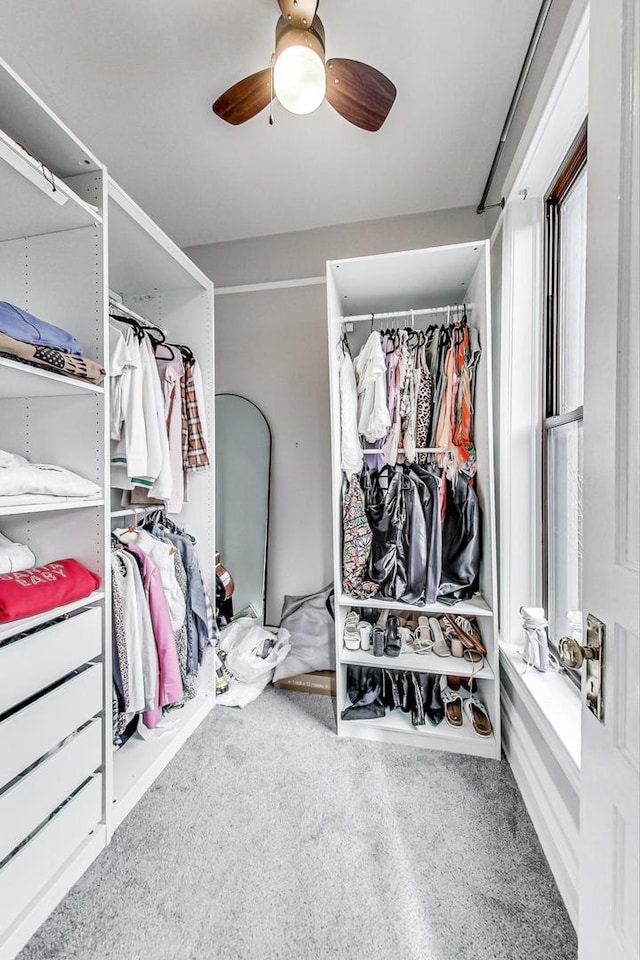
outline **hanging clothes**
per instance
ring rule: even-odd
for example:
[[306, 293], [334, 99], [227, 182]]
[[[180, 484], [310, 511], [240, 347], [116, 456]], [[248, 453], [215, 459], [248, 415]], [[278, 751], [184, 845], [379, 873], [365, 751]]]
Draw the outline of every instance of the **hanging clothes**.
[[348, 479], [355, 474], [359, 474], [363, 465], [363, 453], [358, 431], [358, 398], [355, 374], [351, 354], [341, 345], [338, 349], [338, 371], [340, 402], [341, 436], [341, 467]]
[[358, 401], [358, 432], [369, 442], [385, 439], [391, 423], [387, 405], [386, 386], [386, 366], [379, 332], [374, 331], [370, 335], [365, 345], [356, 358], [354, 366], [357, 381]]
[[339, 352], [338, 362], [341, 408], [341, 462], [348, 481], [352, 480], [348, 471], [358, 460], [347, 455], [364, 441], [369, 447], [380, 444], [380, 454], [366, 453], [361, 493], [371, 536], [366, 573], [361, 560], [369, 542], [365, 529], [359, 539], [354, 539], [361, 506], [357, 487], [351, 482], [345, 489], [343, 504], [343, 587], [346, 593], [359, 599], [372, 593], [376, 584], [380, 596], [411, 603], [451, 602], [470, 598], [478, 586], [481, 516], [475, 492], [468, 482], [476, 473], [476, 453], [473, 437], [473, 408], [476, 371], [481, 354], [478, 331], [468, 325], [466, 312], [459, 311], [454, 321], [422, 331], [413, 329], [372, 332], [353, 363], [358, 401], [356, 428], [353, 424], [352, 386], [348, 381], [349, 371]]

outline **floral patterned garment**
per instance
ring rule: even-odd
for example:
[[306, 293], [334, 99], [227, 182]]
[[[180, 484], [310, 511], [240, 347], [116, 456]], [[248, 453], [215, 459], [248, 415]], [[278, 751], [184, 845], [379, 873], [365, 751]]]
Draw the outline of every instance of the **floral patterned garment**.
[[378, 589], [378, 585], [364, 578], [367, 567], [373, 536], [365, 512], [364, 495], [358, 478], [355, 474], [350, 479], [343, 506], [343, 590], [347, 595], [360, 599], [365, 599], [374, 595]]

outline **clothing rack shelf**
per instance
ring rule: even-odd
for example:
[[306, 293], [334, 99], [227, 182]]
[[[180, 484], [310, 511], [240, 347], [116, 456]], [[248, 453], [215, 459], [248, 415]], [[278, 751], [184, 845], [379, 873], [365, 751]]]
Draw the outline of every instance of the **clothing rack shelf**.
[[4, 357], [0, 357], [0, 399], [31, 397], [54, 397], [82, 395], [94, 395], [103, 396], [104, 388], [96, 385], [49, 371], [17, 362]]
[[98, 590], [83, 599], [68, 604], [62, 605], [44, 613], [35, 616], [0, 624], [0, 644], [11, 638], [32, 630], [51, 621], [76, 611], [102, 602], [105, 597], [104, 591]]
[[[19, 750], [0, 749], [0, 800], [20, 805], [21, 815], [9, 837], [11, 847], [0, 868], [0, 960], [13, 960], [36, 929], [109, 842], [115, 830], [215, 705], [215, 669], [206, 656], [196, 698], [174, 713], [175, 725], [161, 737], [146, 740], [135, 735], [113, 756], [110, 530], [120, 517], [141, 516], [141, 509], [121, 510], [110, 485], [110, 383], [94, 384], [4, 356], [0, 356], [0, 448], [38, 463], [58, 464], [97, 484], [102, 494], [96, 498], [13, 506], [0, 500], [0, 531], [10, 540], [29, 546], [39, 565], [72, 556], [100, 577], [100, 587], [85, 598], [33, 616], [0, 625], [0, 694], [4, 712], [0, 717], [0, 734]], [[109, 357], [109, 294], [112, 290], [123, 303], [116, 309], [141, 315], [167, 332], [167, 340], [190, 345], [199, 362], [209, 417], [208, 450], [214, 451], [214, 409], [213, 284], [109, 176], [105, 167], [0, 59], [0, 297], [65, 330], [79, 341], [84, 356], [107, 369]], [[215, 597], [214, 555], [215, 531], [214, 467], [190, 476], [190, 499], [176, 521], [194, 535], [209, 596]], [[2, 661], [21, 680], [19, 695], [4, 678]], [[14, 144], [20, 142], [45, 167], [38, 172]], [[29, 655], [36, 648], [40, 654], [36, 671]], [[54, 773], [65, 770], [63, 781]]]
[[[497, 594], [491, 367], [491, 325], [489, 244], [485, 241], [327, 262], [327, 281], [331, 423], [336, 666], [338, 735], [469, 754], [490, 759], [500, 759], [499, 658], [496, 617]], [[372, 332], [367, 323], [408, 318], [414, 330], [424, 330], [433, 324], [444, 325], [462, 318], [463, 304], [465, 300], [470, 325], [478, 331], [481, 355], [475, 375], [474, 440], [477, 453], [477, 473], [473, 484], [482, 513], [482, 554], [478, 591], [471, 598], [452, 603], [439, 601], [426, 604], [405, 603], [379, 596], [359, 600], [345, 593], [342, 575], [344, 473], [342, 468], [339, 354], [345, 336], [354, 359]], [[453, 728], [445, 719], [437, 726], [412, 727], [410, 716], [396, 709], [376, 719], [342, 719], [342, 709], [351, 705], [347, 695], [347, 671], [354, 666], [435, 674], [443, 685], [448, 676], [474, 677], [478, 687], [477, 695], [488, 711], [494, 733], [486, 739], [476, 734], [466, 713], [463, 728]], [[371, 649], [346, 650], [343, 637], [347, 613], [367, 609], [401, 614], [418, 613], [428, 617], [446, 615], [475, 618], [487, 654], [481, 665], [451, 656], [440, 658], [434, 654], [401, 653], [398, 657], [374, 657]], [[421, 448], [432, 457], [430, 464], [436, 470], [441, 448]], [[364, 447], [365, 456], [381, 455], [369, 442]], [[353, 312], [346, 316], [345, 306]]]
[[[466, 714], [461, 728], [452, 727], [445, 721], [433, 727], [427, 719], [424, 726], [416, 727], [412, 725], [410, 715], [402, 713], [401, 709], [396, 709], [377, 720], [357, 720], [345, 721], [345, 726], [349, 726], [350, 737], [438, 750], [453, 753], [468, 754], [487, 759], [496, 759], [498, 746], [495, 735], [485, 738], [475, 735]], [[346, 699], [337, 701], [346, 707], [350, 704]]]
[[103, 508], [105, 503], [103, 499], [89, 499], [85, 500], [65, 501], [58, 503], [49, 502], [45, 503], [34, 503], [27, 505], [0, 506], [0, 517], [7, 516], [29, 515], [32, 514], [95, 508]]
[[465, 616], [492, 617], [493, 611], [484, 598], [480, 595], [475, 595], [472, 599], [451, 604], [437, 603], [420, 605], [403, 603], [392, 600], [382, 599], [374, 597], [363, 600], [352, 598], [341, 592], [338, 599], [341, 605], [357, 608], [362, 607], [370, 607], [376, 609], [387, 609], [393, 611], [421, 613], [428, 616], [436, 614], [442, 614], [451, 613]]
[[402, 653], [396, 658], [385, 656], [380, 657], [374, 656], [371, 650], [367, 651], [360, 650], [350, 651], [343, 646], [341, 653], [341, 662], [350, 664], [373, 667], [381, 667], [397, 670], [405, 670], [468, 677], [472, 676], [477, 679], [494, 679], [494, 672], [485, 658], [482, 664], [469, 661], [451, 656], [441, 657], [433, 653], [423, 655], [414, 653]]

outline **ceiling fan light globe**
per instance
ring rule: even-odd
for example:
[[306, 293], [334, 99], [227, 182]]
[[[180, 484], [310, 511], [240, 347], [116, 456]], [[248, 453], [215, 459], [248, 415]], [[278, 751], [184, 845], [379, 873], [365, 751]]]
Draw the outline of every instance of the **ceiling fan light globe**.
[[275, 95], [284, 108], [293, 113], [300, 115], [309, 114], [316, 110], [324, 100], [326, 92], [326, 75], [324, 61], [316, 52], [306, 45], [291, 45], [279, 53], [275, 62], [273, 79]]

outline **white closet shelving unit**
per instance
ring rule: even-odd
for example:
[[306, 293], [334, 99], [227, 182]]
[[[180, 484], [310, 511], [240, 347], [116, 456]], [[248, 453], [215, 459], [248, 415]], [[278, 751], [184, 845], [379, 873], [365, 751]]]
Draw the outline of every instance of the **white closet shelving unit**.
[[[168, 341], [188, 345], [193, 351], [202, 369], [207, 399], [208, 448], [212, 464], [215, 447], [214, 428], [214, 366], [213, 287], [210, 281], [110, 178], [108, 182], [109, 287], [127, 307], [164, 330]], [[143, 740], [134, 737], [113, 754], [113, 791], [107, 824], [110, 835], [213, 707], [215, 700], [215, 680], [212, 658], [207, 658], [201, 670], [199, 696], [171, 715], [175, 726], [157, 739]], [[189, 474], [189, 497], [176, 521], [196, 537], [203, 575], [211, 598], [215, 597], [214, 551], [215, 535], [215, 469]], [[110, 499], [111, 525], [114, 529], [135, 521], [136, 511], [130, 510], [123, 515], [120, 490], [112, 490]]]
[[[333, 522], [338, 734], [498, 759], [500, 755], [499, 664], [497, 629], [495, 508], [493, 461], [491, 363], [491, 322], [488, 241], [466, 243], [327, 263], [332, 455]], [[470, 306], [469, 323], [479, 330], [482, 354], [476, 377], [474, 438], [477, 450], [476, 488], [483, 516], [483, 557], [480, 576], [480, 592], [470, 600], [452, 606], [439, 603], [417, 606], [380, 598], [358, 600], [346, 596], [342, 589], [342, 479], [340, 443], [340, 411], [337, 363], [339, 339], [346, 331], [354, 358], [372, 330], [369, 322], [348, 323], [349, 316], [426, 309], [464, 302]], [[484, 739], [475, 734], [467, 717], [462, 728], [453, 728], [445, 720], [434, 728], [427, 719], [424, 727], [413, 728], [410, 716], [396, 709], [380, 719], [342, 721], [340, 713], [349, 703], [346, 690], [346, 676], [348, 664], [439, 674], [477, 677], [479, 698], [485, 703], [491, 718], [494, 736]], [[342, 643], [346, 613], [364, 607], [430, 614], [454, 612], [475, 616], [488, 654], [481, 667], [453, 657], [441, 658], [435, 655], [401, 654], [399, 658], [375, 657], [371, 651], [348, 651]], [[415, 328], [424, 328], [429, 322], [446, 321], [446, 315], [415, 317]]]
[[[0, 357], [0, 448], [25, 455], [34, 462], [58, 463], [100, 484], [105, 496], [95, 501], [0, 507], [0, 532], [30, 546], [39, 564], [66, 557], [76, 558], [101, 577], [101, 587], [85, 599], [24, 620], [0, 625], [0, 960], [11, 960], [107, 843], [122, 820], [213, 707], [215, 684], [211, 662], [202, 670], [199, 696], [175, 715], [175, 725], [165, 736], [147, 741], [133, 739], [114, 754], [111, 729], [110, 533], [120, 504], [109, 486], [109, 385], [93, 385]], [[207, 398], [210, 451], [214, 451], [213, 285], [108, 176], [105, 168], [5, 64], [0, 60], [0, 296], [75, 334], [87, 356], [108, 366], [108, 294], [113, 290], [131, 307], [166, 330], [169, 339], [190, 345], [201, 365]], [[214, 597], [214, 468], [191, 476], [190, 500], [177, 520], [196, 536], [206, 585]], [[16, 144], [26, 147], [46, 168], [37, 170]]]

